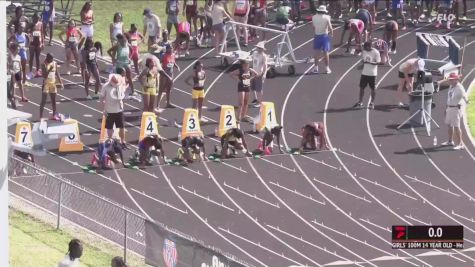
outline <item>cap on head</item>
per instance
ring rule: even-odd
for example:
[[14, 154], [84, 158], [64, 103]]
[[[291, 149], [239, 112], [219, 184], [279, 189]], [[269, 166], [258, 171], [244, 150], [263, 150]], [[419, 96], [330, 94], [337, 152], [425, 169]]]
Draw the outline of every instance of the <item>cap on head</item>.
[[321, 5], [317, 8], [316, 12], [319, 13], [326, 13], [328, 12], [326, 7], [325, 5]]
[[143, 15], [150, 15], [151, 13], [151, 9], [147, 8], [145, 9], [144, 10]]
[[460, 75], [454, 72], [453, 72], [449, 74], [448, 79], [451, 80], [457, 80], [463, 75]]

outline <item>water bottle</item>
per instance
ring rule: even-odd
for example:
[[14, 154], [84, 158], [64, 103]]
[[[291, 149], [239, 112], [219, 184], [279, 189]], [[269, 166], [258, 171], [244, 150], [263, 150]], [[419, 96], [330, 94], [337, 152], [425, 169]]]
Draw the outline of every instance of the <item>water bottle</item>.
[[433, 146], [437, 146], [438, 140], [437, 142], [437, 138], [435, 135], [433, 141]]

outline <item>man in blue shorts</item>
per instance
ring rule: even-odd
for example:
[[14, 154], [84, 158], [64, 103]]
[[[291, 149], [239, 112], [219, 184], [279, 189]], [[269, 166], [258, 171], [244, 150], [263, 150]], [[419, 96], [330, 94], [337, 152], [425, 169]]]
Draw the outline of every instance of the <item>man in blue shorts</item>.
[[315, 35], [313, 45], [315, 51], [314, 60], [315, 60], [314, 65], [313, 73], [318, 73], [318, 63], [320, 59], [320, 55], [319, 51], [323, 52], [323, 57], [326, 68], [325, 74], [330, 74], [331, 72], [329, 65], [329, 52], [331, 49], [331, 37], [333, 34], [333, 30], [330, 16], [326, 15], [327, 11], [326, 6], [322, 5], [317, 9], [316, 14], [312, 18], [312, 22], [314, 29]]
[[42, 17], [44, 36], [46, 36], [46, 29], [48, 26], [49, 30], [49, 38], [50, 36], [49, 45], [51, 46], [52, 39], [53, 35], [54, 23], [55, 13], [54, 4], [54, 0], [44, 0], [45, 3], [43, 12], [42, 13]]
[[405, 22], [404, 7], [404, 0], [392, 0], [392, 9], [394, 20], [398, 21], [397, 20], [400, 16], [402, 20], [402, 26], [401, 30], [406, 30]]

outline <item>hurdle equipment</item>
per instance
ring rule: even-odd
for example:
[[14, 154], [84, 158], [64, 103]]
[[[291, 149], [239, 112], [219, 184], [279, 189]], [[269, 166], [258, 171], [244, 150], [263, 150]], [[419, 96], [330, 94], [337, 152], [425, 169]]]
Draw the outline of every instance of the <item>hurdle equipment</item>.
[[[106, 117], [104, 114], [102, 117], [101, 129], [100, 134], [99, 143], [103, 143], [107, 138], [107, 131], [105, 127]], [[113, 131], [113, 136], [111, 136], [115, 139], [120, 139], [119, 134], [118, 128], [117, 130], [115, 127], [115, 125]]]
[[200, 126], [200, 122], [197, 109], [190, 108], [186, 108], [184, 111], [183, 120], [181, 131], [181, 138], [186, 138], [187, 136], [191, 136], [202, 135], [202, 132]]
[[20, 144], [26, 146], [31, 146], [33, 145], [32, 134], [31, 124], [29, 122], [21, 121], [16, 124], [15, 139], [15, 143]]
[[259, 115], [254, 121], [254, 123], [255, 131], [260, 132], [264, 130], [264, 128], [268, 128], [269, 130], [279, 124], [277, 124], [275, 107], [273, 102], [262, 102], [261, 105]]
[[75, 152], [82, 151], [84, 150], [84, 146], [80, 139], [80, 134], [77, 120], [73, 119], [66, 119], [64, 122], [65, 125], [69, 125], [67, 124], [73, 125], [74, 133], [70, 135], [66, 136], [62, 138], [61, 139], [59, 146], [59, 151], [62, 152]]
[[237, 127], [235, 111], [234, 110], [234, 106], [230, 105], [222, 105], [221, 108], [219, 124], [218, 128], [216, 132], [216, 137], [220, 137], [225, 134], [227, 130]]
[[[456, 42], [454, 38], [450, 36], [444, 35], [425, 33], [418, 32], [416, 35], [417, 53], [418, 57], [423, 58], [425, 62], [425, 70], [431, 72], [438, 74], [446, 78], [450, 73], [454, 72], [458, 74], [462, 66], [462, 62], [463, 58], [460, 54], [461, 54], [461, 46]], [[448, 48], [449, 60], [445, 61], [429, 59], [429, 49], [432, 47], [437, 47]]]
[[[276, 69], [287, 69], [288, 74], [293, 75], [295, 74], [295, 64], [302, 63], [310, 63], [310, 58], [300, 59], [296, 58], [289, 34], [289, 32], [241, 23], [233, 21], [228, 21], [225, 25], [225, 29], [224, 44], [220, 46], [219, 54], [222, 56], [221, 61], [222, 65], [226, 67], [237, 60], [246, 60], [250, 62], [253, 60], [251, 55], [254, 50], [250, 51], [243, 51], [238, 41], [234, 41], [240, 39], [237, 33], [236, 27], [243, 27], [247, 29], [252, 28], [261, 31], [277, 34], [276, 38], [280, 38], [280, 42], [278, 42], [275, 51], [268, 58], [267, 64], [270, 66], [267, 75], [269, 77], [274, 77], [276, 74]], [[237, 49], [232, 51], [227, 49], [227, 43], [233, 39]], [[229, 37], [232, 33], [233, 37]]]
[[141, 122], [139, 138], [139, 141], [149, 135], [155, 135], [159, 136], [157, 118], [154, 112], [143, 112]]

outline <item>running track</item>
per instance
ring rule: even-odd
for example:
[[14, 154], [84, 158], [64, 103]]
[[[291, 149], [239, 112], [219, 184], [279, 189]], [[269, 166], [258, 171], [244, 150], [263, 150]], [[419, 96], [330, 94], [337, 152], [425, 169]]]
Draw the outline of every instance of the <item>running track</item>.
[[[407, 127], [397, 132], [394, 128], [409, 115], [408, 111], [394, 108], [398, 64], [415, 55], [415, 31], [454, 35], [462, 46], [466, 35], [464, 62], [465, 88], [475, 77], [475, 36], [465, 28], [457, 28], [449, 32], [424, 24], [400, 33], [397, 54], [390, 56], [395, 67], [379, 66], [378, 87], [375, 110], [355, 110], [350, 107], [357, 101], [359, 72], [356, 68], [359, 58], [344, 53], [338, 43], [342, 28], [336, 28], [331, 63], [333, 73], [329, 75], [313, 75], [309, 64], [296, 65], [297, 75], [267, 79], [265, 85], [265, 100], [275, 102], [279, 120], [284, 127], [283, 142], [288, 147], [298, 147], [300, 126], [312, 121], [325, 121], [329, 141], [336, 150], [302, 156], [276, 155], [259, 159], [235, 159], [220, 163], [209, 162], [192, 164], [188, 168], [173, 166], [155, 166], [142, 170], [120, 169], [99, 175], [82, 173], [78, 165], [87, 165], [97, 144], [101, 113], [99, 101], [86, 99], [79, 77], [62, 75], [66, 84], [71, 83], [58, 96], [58, 111], [80, 121], [81, 138], [86, 146], [84, 154], [58, 154], [56, 143], [51, 146], [51, 155], [37, 160], [39, 164], [70, 180], [134, 210], [203, 241], [207, 245], [217, 247], [255, 266], [324, 265], [359, 266], [474, 266], [475, 224], [473, 213], [475, 206], [475, 147], [465, 135], [466, 150], [454, 151], [432, 145], [432, 137], [426, 137], [424, 129]], [[181, 121], [183, 108], [191, 106], [190, 88], [183, 81], [191, 72], [194, 61], [200, 59], [207, 70], [206, 115], [211, 121], [202, 127], [207, 136], [207, 152], [219, 141], [211, 135], [219, 118], [219, 104], [237, 104], [236, 85], [210, 49], [194, 49], [190, 58], [178, 60], [183, 73], [178, 73], [171, 99], [177, 108], [167, 109], [159, 120], [161, 135], [166, 138], [165, 151], [170, 158], [177, 149], [177, 129], [173, 127], [174, 120]], [[459, 224], [464, 226], [465, 250], [428, 251], [424, 250], [391, 250], [390, 227], [396, 224]], [[311, 25], [304, 25], [292, 31], [291, 35], [297, 58], [312, 56]], [[136, 146], [139, 133], [141, 103], [126, 102], [127, 140]], [[437, 106], [432, 115], [443, 127], [432, 132], [441, 142], [445, 141], [446, 131], [443, 120], [446, 91], [441, 91], [435, 98]], [[39, 78], [29, 81], [37, 86], [26, 89], [30, 101], [18, 109], [37, 115], [40, 99]], [[64, 62], [63, 48], [55, 44], [45, 49]], [[431, 49], [430, 57], [442, 60], [448, 53], [442, 49]], [[248, 136], [251, 149], [257, 146], [258, 136]], [[276, 39], [266, 44], [269, 50], [276, 46]], [[31, 183], [33, 178], [22, 178], [24, 184]], [[251, 115], [257, 115], [258, 109], [250, 108]], [[244, 130], [251, 130], [251, 124], [243, 124]], [[107, 62], [101, 61], [101, 69], [105, 69]], [[127, 159], [132, 150], [125, 153]]]

